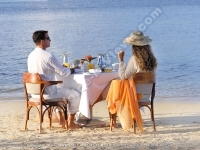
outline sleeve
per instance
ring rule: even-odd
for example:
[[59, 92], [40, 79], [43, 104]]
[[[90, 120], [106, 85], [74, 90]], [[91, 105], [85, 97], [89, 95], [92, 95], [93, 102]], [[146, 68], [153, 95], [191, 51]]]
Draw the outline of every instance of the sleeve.
[[48, 64], [50, 69], [55, 72], [62, 76], [66, 77], [70, 75], [71, 74], [71, 70], [70, 69], [65, 67], [60, 64], [60, 63], [53, 54], [52, 54], [50, 58], [49, 59]]
[[120, 62], [119, 65], [119, 69], [118, 73], [120, 78], [123, 80], [128, 79], [135, 73], [136, 73], [137, 69], [136, 64], [134, 57], [135, 56], [132, 56], [129, 61], [127, 67], [125, 63], [126, 62]]

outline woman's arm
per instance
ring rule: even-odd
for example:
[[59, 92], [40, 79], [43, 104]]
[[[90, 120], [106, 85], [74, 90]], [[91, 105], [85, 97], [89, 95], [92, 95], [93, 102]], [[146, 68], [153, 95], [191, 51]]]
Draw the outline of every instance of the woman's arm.
[[119, 69], [118, 73], [120, 78], [123, 80], [131, 78], [131, 77], [135, 72], [136, 74], [137, 69], [136, 64], [134, 57], [134, 56], [131, 57], [129, 61], [127, 67], [124, 61], [123, 62], [124, 52], [122, 49], [118, 54], [119, 64]]

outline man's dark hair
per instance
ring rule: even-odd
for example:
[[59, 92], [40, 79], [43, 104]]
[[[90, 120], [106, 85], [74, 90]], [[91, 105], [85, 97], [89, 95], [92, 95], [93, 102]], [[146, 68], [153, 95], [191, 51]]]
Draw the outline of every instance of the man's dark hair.
[[35, 44], [38, 45], [39, 44], [41, 40], [45, 40], [45, 34], [49, 32], [44, 30], [38, 30], [40, 31], [36, 31], [34, 32], [32, 37]]

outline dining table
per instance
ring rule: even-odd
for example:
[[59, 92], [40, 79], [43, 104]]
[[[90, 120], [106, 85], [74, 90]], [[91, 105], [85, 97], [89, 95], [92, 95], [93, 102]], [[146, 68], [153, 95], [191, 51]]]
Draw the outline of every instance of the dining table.
[[118, 73], [117, 71], [114, 71], [110, 72], [98, 72], [92, 73], [86, 72], [76, 73], [72, 74], [67, 77], [64, 77], [58, 74], [55, 75], [56, 80], [63, 81], [63, 83], [61, 84], [56, 85], [61, 88], [65, 88], [74, 89], [80, 92], [81, 93], [81, 97], [79, 107], [79, 112], [86, 117], [86, 118], [91, 119], [92, 115], [91, 117], [90, 106], [92, 106], [94, 104], [104, 89], [108, 84], [108, 83], [114, 79], [115, 79], [119, 78]]

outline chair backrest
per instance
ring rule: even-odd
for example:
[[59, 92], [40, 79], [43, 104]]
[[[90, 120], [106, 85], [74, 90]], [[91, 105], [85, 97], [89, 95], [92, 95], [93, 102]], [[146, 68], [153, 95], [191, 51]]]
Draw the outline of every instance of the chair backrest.
[[134, 79], [136, 86], [136, 90], [138, 94], [142, 94], [142, 97], [145, 98], [149, 98], [150, 96], [154, 96], [150, 99], [154, 98], [155, 90], [155, 73], [136, 73], [133, 78], [134, 78]]
[[155, 73], [136, 73], [133, 78], [134, 78], [135, 83], [140, 83], [138, 84], [143, 83], [155, 83]]
[[42, 86], [40, 82], [41, 80], [40, 75], [37, 73], [23, 73], [23, 77], [24, 87], [27, 93], [30, 94], [35, 94], [40, 95], [41, 90]]

